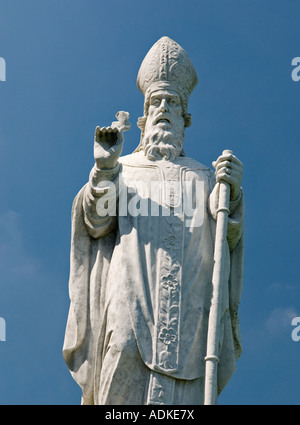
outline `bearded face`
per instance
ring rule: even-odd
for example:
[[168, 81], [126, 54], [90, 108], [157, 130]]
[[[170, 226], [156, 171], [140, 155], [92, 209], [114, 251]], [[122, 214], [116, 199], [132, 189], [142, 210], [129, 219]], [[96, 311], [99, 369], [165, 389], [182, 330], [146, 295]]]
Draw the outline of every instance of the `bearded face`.
[[182, 107], [180, 97], [175, 91], [167, 90], [159, 90], [151, 94], [147, 118], [146, 121], [144, 135], [142, 143], [145, 155], [151, 160], [160, 159], [164, 158], [171, 161], [181, 154], [184, 137], [184, 127], [185, 129]]

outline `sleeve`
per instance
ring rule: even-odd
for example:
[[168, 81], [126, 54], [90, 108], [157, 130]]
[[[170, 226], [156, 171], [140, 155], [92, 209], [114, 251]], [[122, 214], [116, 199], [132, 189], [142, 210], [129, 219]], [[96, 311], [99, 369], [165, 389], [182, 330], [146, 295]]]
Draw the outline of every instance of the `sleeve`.
[[95, 165], [91, 171], [88, 184], [86, 184], [83, 202], [84, 220], [87, 230], [90, 236], [95, 239], [106, 236], [112, 232], [117, 226], [117, 204], [119, 188], [119, 178], [120, 164], [118, 163], [114, 169], [103, 170], [97, 169]]
[[[234, 201], [230, 201], [229, 207], [230, 213], [228, 217], [227, 238], [228, 243], [230, 251], [234, 249], [242, 237], [244, 225], [244, 197], [242, 187], [238, 198]], [[209, 197], [208, 207], [210, 215], [216, 220], [217, 215], [219, 192], [219, 188], [220, 186], [218, 182], [214, 187]]]
[[106, 281], [115, 244], [115, 232], [111, 232], [107, 237], [96, 239], [91, 238], [87, 230], [83, 208], [83, 202], [87, 189], [86, 185], [80, 191], [73, 202], [70, 262], [69, 292], [70, 304], [65, 333], [63, 348], [63, 356], [73, 378], [82, 389], [82, 404], [94, 404], [94, 397], [95, 375], [101, 361], [101, 356], [97, 355], [97, 349], [101, 353], [102, 347], [101, 330], [105, 312], [104, 304], [105, 298]]

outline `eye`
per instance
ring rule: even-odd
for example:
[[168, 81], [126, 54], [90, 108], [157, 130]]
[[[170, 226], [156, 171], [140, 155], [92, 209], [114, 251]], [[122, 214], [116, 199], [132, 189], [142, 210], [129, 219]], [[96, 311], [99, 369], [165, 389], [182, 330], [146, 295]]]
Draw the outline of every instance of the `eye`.
[[154, 99], [151, 99], [151, 105], [158, 107], [160, 104], [160, 99], [156, 98], [152, 98]]
[[171, 98], [169, 101], [169, 105], [173, 107], [178, 105], [179, 103], [178, 99], [174, 98]]

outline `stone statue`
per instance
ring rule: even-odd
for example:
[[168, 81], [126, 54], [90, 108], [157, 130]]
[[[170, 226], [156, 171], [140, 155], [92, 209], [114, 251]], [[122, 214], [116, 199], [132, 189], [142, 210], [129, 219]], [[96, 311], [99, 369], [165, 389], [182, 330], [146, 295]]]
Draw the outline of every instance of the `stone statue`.
[[209, 315], [212, 295], [212, 276], [214, 264], [214, 246], [220, 182], [227, 182], [230, 188], [227, 235], [223, 254], [225, 265], [223, 276], [225, 283], [221, 299], [218, 348], [219, 352], [217, 384], [218, 394], [222, 391], [234, 371], [241, 349], [238, 311], [242, 286], [244, 201], [241, 187], [242, 163], [230, 152], [221, 155], [213, 164], [215, 172], [193, 159], [186, 157], [183, 148], [185, 128], [191, 124], [191, 116], [187, 113], [188, 99], [197, 82], [196, 72], [186, 52], [175, 41], [163, 36], [149, 51], [140, 68], [136, 83], [145, 97], [143, 117], [137, 122], [141, 132], [140, 142], [134, 153], [121, 157], [124, 131], [129, 129], [128, 113], [120, 111], [117, 115], [118, 120], [108, 127], [96, 128], [94, 143], [95, 164], [91, 171], [88, 183], [80, 190], [73, 203], [70, 279], [69, 283], [70, 307], [63, 350], [63, 355], [73, 377], [82, 390], [82, 403], [114, 405], [135, 404], [204, 404], [205, 363]]

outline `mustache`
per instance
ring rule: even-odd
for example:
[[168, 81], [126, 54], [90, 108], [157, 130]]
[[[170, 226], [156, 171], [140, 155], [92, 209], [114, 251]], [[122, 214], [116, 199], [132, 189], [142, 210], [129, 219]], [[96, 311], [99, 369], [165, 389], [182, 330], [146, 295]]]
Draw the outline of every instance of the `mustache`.
[[168, 114], [165, 114], [161, 113], [155, 118], [154, 123], [154, 125], [158, 124], [161, 121], [166, 121], [170, 124], [172, 124], [172, 120], [170, 118]]

